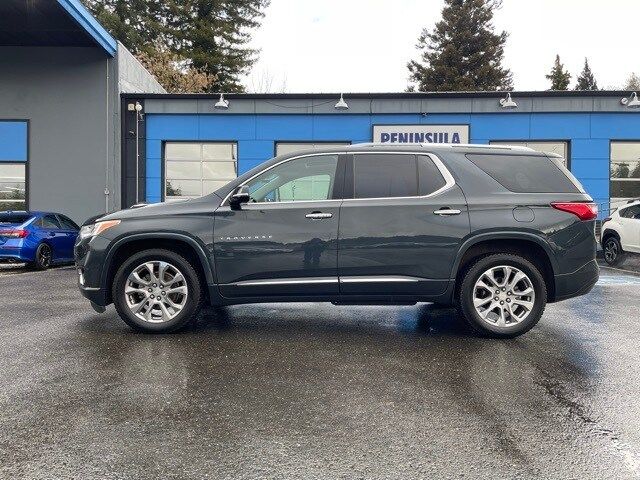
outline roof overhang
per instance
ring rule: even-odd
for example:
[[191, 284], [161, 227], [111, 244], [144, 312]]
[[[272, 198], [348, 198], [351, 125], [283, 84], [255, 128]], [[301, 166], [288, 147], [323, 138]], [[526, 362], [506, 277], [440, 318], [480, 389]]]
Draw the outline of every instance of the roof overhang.
[[57, 0], [58, 4], [64, 8], [67, 12], [110, 56], [115, 56], [117, 49], [117, 42], [78, 0]]
[[110, 56], [114, 56], [117, 51], [117, 42], [100, 24], [78, 0], [1, 0], [0, 5], [0, 46], [16, 46], [87, 47], [97, 47]]

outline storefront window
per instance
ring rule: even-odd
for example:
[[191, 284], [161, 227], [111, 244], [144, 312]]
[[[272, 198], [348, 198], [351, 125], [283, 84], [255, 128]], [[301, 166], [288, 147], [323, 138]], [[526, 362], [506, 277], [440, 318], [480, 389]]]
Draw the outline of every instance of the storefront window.
[[288, 154], [304, 150], [314, 150], [326, 148], [339, 147], [351, 144], [348, 142], [321, 142], [317, 143], [311, 142], [276, 142], [276, 155]]
[[635, 199], [640, 198], [640, 142], [611, 142], [610, 177], [610, 186], [611, 208], [619, 207], [631, 199]]
[[0, 162], [0, 211], [11, 210], [26, 210], [26, 165], [23, 163], [8, 163]]
[[561, 156], [565, 165], [568, 166], [567, 160], [568, 156], [568, 142], [560, 141], [491, 141], [490, 145], [504, 145], [523, 146], [528, 147], [536, 151], [546, 153], [555, 153]]
[[166, 142], [165, 147], [165, 199], [167, 200], [197, 197], [211, 193], [237, 177], [237, 143], [204, 143]]

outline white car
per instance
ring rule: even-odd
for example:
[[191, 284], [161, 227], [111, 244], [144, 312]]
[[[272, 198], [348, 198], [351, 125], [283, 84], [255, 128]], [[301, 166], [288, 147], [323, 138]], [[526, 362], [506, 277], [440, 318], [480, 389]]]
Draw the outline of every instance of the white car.
[[613, 265], [620, 261], [624, 253], [640, 253], [640, 200], [635, 200], [621, 207], [602, 222], [601, 243], [604, 253], [605, 260], [608, 264]]

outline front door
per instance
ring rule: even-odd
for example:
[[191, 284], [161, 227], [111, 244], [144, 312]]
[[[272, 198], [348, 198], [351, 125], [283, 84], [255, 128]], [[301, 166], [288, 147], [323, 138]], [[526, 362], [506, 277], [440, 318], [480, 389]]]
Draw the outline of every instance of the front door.
[[342, 176], [337, 172], [344, 167], [337, 154], [314, 154], [287, 160], [268, 169], [247, 181], [252, 201], [232, 209], [226, 200], [215, 213], [214, 232], [214, 254], [218, 281], [221, 294], [228, 297], [276, 295], [338, 294], [337, 261], [337, 242]]
[[339, 270], [340, 292], [344, 294], [415, 294], [428, 296], [442, 294], [447, 287], [452, 266], [461, 241], [470, 231], [469, 220], [466, 202], [462, 192], [439, 159], [426, 155], [395, 153], [355, 153], [348, 163], [343, 202], [340, 215], [339, 256]]

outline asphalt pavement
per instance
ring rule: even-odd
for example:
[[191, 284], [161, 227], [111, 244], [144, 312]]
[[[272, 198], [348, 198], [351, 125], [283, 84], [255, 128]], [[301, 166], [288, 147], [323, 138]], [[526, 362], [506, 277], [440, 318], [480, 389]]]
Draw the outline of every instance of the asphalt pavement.
[[100, 316], [77, 293], [73, 268], [0, 275], [0, 479], [119, 479], [360, 478], [623, 479], [640, 477], [640, 277], [605, 273], [590, 295], [548, 306], [542, 321], [531, 332], [513, 341], [475, 338], [449, 310], [423, 305], [408, 307], [337, 307], [327, 304], [253, 305], [206, 311], [195, 325], [183, 334], [153, 335], [132, 333], [110, 307]]

